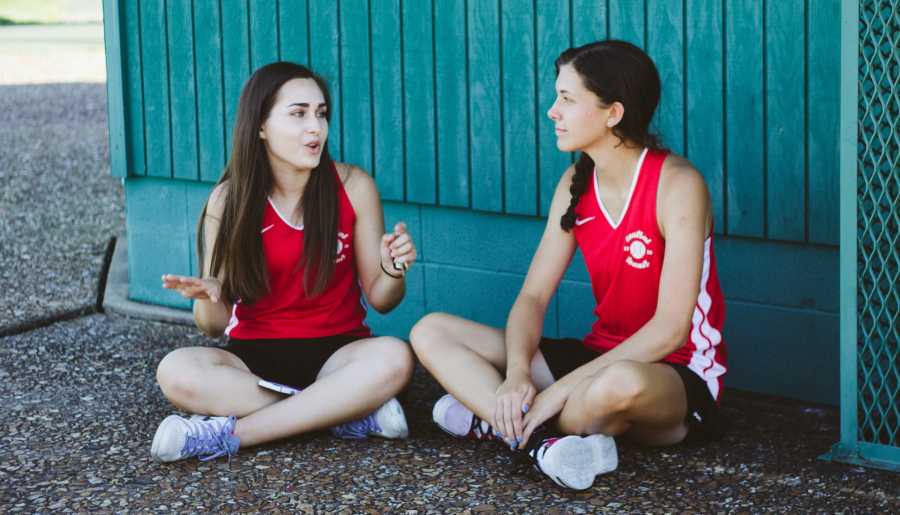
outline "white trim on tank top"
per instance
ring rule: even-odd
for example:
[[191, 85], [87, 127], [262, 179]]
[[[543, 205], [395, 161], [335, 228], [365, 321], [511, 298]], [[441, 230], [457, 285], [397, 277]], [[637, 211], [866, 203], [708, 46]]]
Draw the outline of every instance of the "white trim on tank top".
[[593, 172], [594, 178], [594, 191], [596, 200], [601, 211], [608, 222], [613, 229], [617, 229], [627, 214], [628, 209], [636, 187], [644, 159], [648, 151], [648, 148], [644, 148], [637, 163], [630, 187], [630, 190], [624, 207], [620, 215], [618, 222], [614, 223], [611, 216], [606, 209], [600, 197], [599, 190], [599, 178], [595, 167]]
[[272, 197], [266, 197], [269, 203], [274, 211], [283, 222], [290, 227], [294, 229], [299, 231], [303, 231], [304, 227], [303, 225], [297, 226], [289, 222], [278, 210], [271, 198]]

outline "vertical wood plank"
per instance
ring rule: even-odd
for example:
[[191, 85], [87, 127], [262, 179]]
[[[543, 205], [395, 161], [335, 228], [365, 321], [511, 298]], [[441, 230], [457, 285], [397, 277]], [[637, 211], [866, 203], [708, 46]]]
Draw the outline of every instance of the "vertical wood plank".
[[125, 82], [126, 77], [124, 68], [123, 53], [128, 53], [121, 30], [123, 21], [119, 8], [119, 2], [111, 0], [103, 0], [103, 29], [104, 33], [107, 80], [107, 111], [109, 142], [110, 170], [112, 175], [118, 177], [124, 177], [128, 175], [127, 145], [126, 141]]
[[436, 115], [437, 131], [439, 183], [439, 204], [466, 208], [469, 204], [469, 165], [468, 116], [466, 44], [466, 21], [465, 0], [447, 0], [435, 2], [435, 70], [437, 111]]
[[405, 175], [408, 201], [423, 203], [434, 203], [436, 199], [436, 189], [437, 179], [436, 162], [434, 96], [433, 21], [432, 6], [430, 2], [407, 2], [402, 4], [404, 79], [405, 120], [404, 125], [406, 140], [408, 142]]
[[804, 7], [802, 1], [766, 1], [766, 91], [766, 122], [765, 132], [767, 140], [766, 165], [768, 187], [766, 192], [767, 236], [774, 239], [800, 241], [805, 240], [805, 182], [804, 113], [805, 109], [804, 72]]
[[370, 58], [369, 37], [369, 0], [342, 0], [340, 4], [341, 42], [341, 63], [344, 98], [343, 108], [344, 118], [345, 160], [370, 172], [372, 168], [373, 158], [373, 139]]
[[194, 14], [195, 52], [197, 90], [198, 136], [198, 152], [200, 180], [207, 182], [213, 182], [218, 180], [224, 168], [226, 132], [224, 106], [224, 84], [222, 78], [222, 42], [220, 8], [218, 1], [194, 1]]
[[265, 65], [279, 60], [279, 50], [278, 46], [279, 38], [279, 14], [277, 8], [277, 2], [272, 0], [249, 0], [250, 41], [251, 55], [251, 70], [255, 71]]
[[240, 96], [244, 83], [250, 76], [250, 54], [248, 8], [246, 0], [220, 0], [223, 54], [223, 66], [225, 105], [225, 126], [226, 156], [231, 154], [233, 130]]
[[280, 52], [280, 59], [305, 65], [309, 64], [309, 56], [308, 35], [309, 29], [307, 13], [308, 13], [307, 0], [279, 0], [278, 4], [279, 12], [279, 28], [278, 32]]
[[687, 100], [685, 122], [687, 126], [686, 156], [704, 176], [711, 198], [715, 231], [725, 233], [724, 157], [723, 46], [723, 9], [722, 0], [688, 0], [686, 10], [687, 32], [686, 36], [687, 54], [686, 72], [687, 78]]
[[685, 44], [683, 3], [670, 0], [649, 0], [647, 4], [647, 51], [657, 66], [662, 88], [660, 102], [650, 130], [657, 130], [662, 139], [663, 144], [674, 152], [680, 154], [684, 154], [684, 128], [685, 110], [684, 101], [685, 93], [684, 60]]
[[[537, 111], [538, 119], [537, 123], [539, 167], [538, 176], [540, 192], [540, 215], [547, 216], [556, 186], [563, 172], [571, 163], [570, 154], [562, 152], [557, 148], [553, 122], [546, 117], [547, 112], [555, 101], [556, 94], [555, 87], [556, 75], [554, 63], [559, 54], [571, 46], [569, 27], [570, 15], [568, 0], [556, 0], [551, 7], [537, 9], [537, 68], [539, 103]], [[584, 19], [593, 20], [589, 27], [602, 29], [605, 36], [605, 22], [601, 23], [592, 15], [593, 11], [582, 9], [575, 12], [584, 13], [583, 18], [580, 14], [578, 20]], [[603, 5], [602, 0], [597, 0], [596, 5]], [[593, 38], [594, 33], [590, 32], [589, 38]], [[605, 14], [605, 7], [601, 12]]]
[[645, 5], [643, 0], [608, 0], [609, 4], [609, 28], [610, 38], [627, 41], [641, 48], [646, 48], [645, 33]]
[[[572, 0], [572, 12], [566, 17], [571, 16], [571, 21], [565, 20], [572, 25], [573, 40], [569, 46], [582, 46], [589, 43], [609, 38], [608, 0]], [[568, 13], [568, 0], [562, 0], [561, 4], [554, 7]], [[549, 16], [553, 14], [543, 8], [539, 10], [540, 16]]]
[[126, 2], [122, 5], [124, 22], [122, 37], [125, 63], [124, 72], [125, 91], [126, 141], [128, 169], [128, 175], [147, 175], [146, 162], [145, 132], [143, 88], [143, 63], [141, 45], [140, 12], [138, 4], [134, 2]]
[[499, 46], [500, 20], [497, 0], [469, 0], [467, 7], [470, 88], [469, 105], [471, 153], [472, 207], [481, 210], [498, 212], [503, 210], [501, 104], [500, 50]]
[[373, 103], [375, 133], [374, 154], [374, 174], [382, 199], [404, 201], [404, 160], [406, 146], [403, 131], [399, 130], [404, 124], [403, 102], [402, 59], [401, 43], [400, 0], [372, 0], [371, 20], [372, 43]]
[[172, 149], [173, 177], [182, 179], [199, 180], [198, 159], [197, 95], [196, 91], [193, 16], [192, 1], [168, 1], [166, 7], [167, 11], [168, 53], [170, 69]]
[[343, 139], [342, 135], [343, 123], [343, 99], [340, 76], [340, 52], [341, 38], [339, 27], [339, 20], [338, 3], [331, 0], [309, 0], [310, 32], [310, 53], [312, 69], [327, 80], [331, 96], [329, 132], [327, 145], [332, 158], [338, 161], [343, 161]]
[[143, 73], [144, 114], [146, 139], [148, 174], [157, 177], [172, 177], [169, 86], [169, 70], [167, 60], [166, 22], [165, 1], [145, 1], [140, 4], [141, 14], [141, 42]]
[[809, 204], [808, 219], [808, 237], [811, 242], [835, 245], [839, 244], [839, 181], [840, 177], [839, 134], [840, 104], [841, 5], [839, 0], [817, 0], [814, 9], [807, 13], [808, 41], [808, 75], [806, 96], [808, 104], [807, 145], [808, 158], [807, 163]]
[[762, 4], [754, 0], [727, 0], [726, 7], [726, 111], [727, 228], [728, 234], [755, 237], [764, 237], [763, 208], [764, 204], [763, 113], [763, 59]]
[[506, 213], [537, 215], [537, 188], [536, 93], [534, 13], [532, 4], [502, 2], [502, 68], [504, 90], [503, 95], [504, 189]]

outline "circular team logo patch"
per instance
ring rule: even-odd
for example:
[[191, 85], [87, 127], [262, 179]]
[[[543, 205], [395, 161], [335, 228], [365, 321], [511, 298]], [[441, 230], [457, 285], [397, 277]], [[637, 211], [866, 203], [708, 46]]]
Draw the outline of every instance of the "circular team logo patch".
[[653, 256], [653, 252], [649, 247], [652, 240], [648, 237], [640, 230], [628, 234], [625, 238], [625, 243], [624, 250], [627, 255], [625, 259], [626, 263], [637, 269], [647, 269], [650, 265], [650, 260], [649, 256]]
[[349, 238], [349, 234], [341, 232], [338, 232], [337, 249], [337, 255], [335, 263], [340, 263], [346, 259], [347, 257], [345, 250], [349, 249], [350, 245]]

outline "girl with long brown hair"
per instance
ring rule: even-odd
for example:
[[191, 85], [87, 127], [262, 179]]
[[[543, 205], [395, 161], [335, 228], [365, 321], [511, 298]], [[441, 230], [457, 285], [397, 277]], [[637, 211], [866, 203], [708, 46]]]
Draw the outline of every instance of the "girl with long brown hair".
[[331, 160], [327, 147], [330, 99], [325, 81], [304, 66], [282, 61], [259, 68], [244, 86], [238, 106], [230, 161], [201, 214], [197, 238], [203, 273], [200, 278], [163, 275], [163, 286], [194, 300], [194, 317], [199, 329], [211, 336], [228, 335], [225, 347], [186, 347], [171, 352], [160, 362], [156, 377], [165, 396], [178, 408], [196, 416], [171, 415], [162, 421], [152, 441], [151, 456], [163, 462], [197, 456], [204, 459], [233, 455], [242, 448], [305, 432], [328, 428], [337, 436], [347, 438], [404, 438], [408, 433], [404, 412], [394, 396], [410, 381], [414, 357], [405, 342], [393, 337], [374, 337], [365, 323], [366, 303], [384, 314], [399, 304], [405, 293], [405, 272], [416, 259], [416, 250], [403, 222], [384, 235], [383, 213], [375, 183], [361, 168]]
[[[449, 392], [434, 405], [433, 419], [445, 431], [459, 437], [503, 440], [510, 448], [526, 450], [540, 470], [560, 485], [576, 489], [589, 488], [598, 474], [616, 469], [618, 460], [614, 437], [621, 435], [646, 445], [672, 445], [691, 435], [712, 436], [718, 434], [717, 409], [726, 369], [723, 338], [724, 304], [713, 253], [710, 202], [704, 180], [690, 162], [663, 149], [649, 127], [660, 97], [661, 83], [654, 63], [642, 50], [626, 42], [610, 40], [569, 49], [557, 58], [556, 100], [547, 113], [553, 123], [560, 151], [581, 151], [580, 159], [563, 173], [552, 200], [546, 228], [504, 331], [443, 313], [429, 314], [413, 328], [410, 339], [420, 361]], [[582, 252], [594, 293], [596, 322], [584, 339], [542, 339], [544, 315], [577, 248]]]

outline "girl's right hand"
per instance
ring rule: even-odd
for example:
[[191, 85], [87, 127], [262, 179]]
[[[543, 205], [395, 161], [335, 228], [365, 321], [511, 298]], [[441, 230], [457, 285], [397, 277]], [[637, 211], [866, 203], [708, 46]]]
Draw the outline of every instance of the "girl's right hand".
[[500, 432], [500, 436], [512, 447], [516, 447], [523, 439], [524, 428], [523, 417], [534, 400], [537, 390], [529, 376], [525, 374], [514, 373], [507, 376], [506, 380], [499, 386], [496, 392], [496, 403], [493, 428]]
[[221, 284], [216, 278], [201, 278], [168, 274], [162, 275], [162, 284], [163, 288], [174, 290], [178, 291], [183, 297], [196, 300], [209, 300], [215, 303], [219, 301], [221, 289]]

